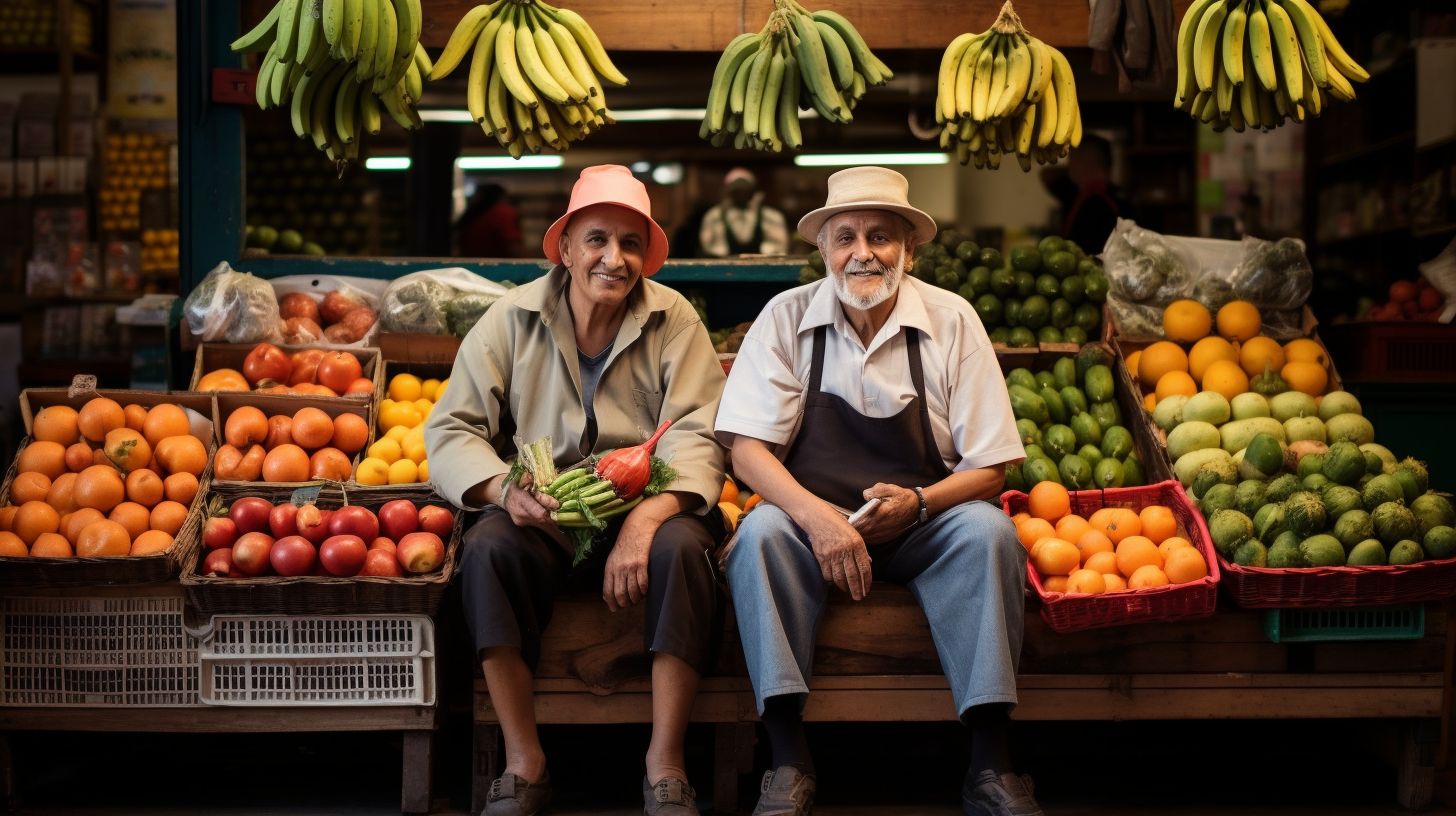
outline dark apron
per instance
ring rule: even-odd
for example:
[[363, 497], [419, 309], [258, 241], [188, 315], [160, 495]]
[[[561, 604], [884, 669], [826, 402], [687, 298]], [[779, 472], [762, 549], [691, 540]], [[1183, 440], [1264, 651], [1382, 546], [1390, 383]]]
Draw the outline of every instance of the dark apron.
[[797, 436], [784, 461], [785, 467], [804, 488], [826, 501], [852, 511], [864, 504], [863, 491], [879, 482], [907, 488], [931, 485], [950, 475], [934, 441], [924, 389], [918, 330], [906, 329], [908, 363], [916, 397], [899, 412], [887, 418], [864, 417], [842, 398], [820, 391], [827, 326], [815, 328], [810, 376], [802, 421]]
[[730, 257], [747, 254], [760, 254], [763, 241], [763, 206], [756, 208], [754, 227], [748, 242], [741, 243], [737, 240], [727, 217], [727, 206], [719, 210], [720, 219], [722, 223], [726, 240], [727, 254]]

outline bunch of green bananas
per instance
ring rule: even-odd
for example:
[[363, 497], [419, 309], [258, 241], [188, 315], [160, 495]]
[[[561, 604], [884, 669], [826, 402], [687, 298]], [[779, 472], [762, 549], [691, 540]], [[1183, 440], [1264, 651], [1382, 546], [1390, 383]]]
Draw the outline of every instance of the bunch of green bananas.
[[700, 136], [721, 147], [732, 137], [734, 147], [779, 152], [786, 146], [793, 150], [803, 146], [797, 111], [812, 108], [824, 119], [842, 124], [852, 121], [852, 111], [869, 85], [881, 85], [893, 78], [893, 72], [872, 53], [855, 27], [845, 17], [829, 10], [809, 11], [793, 0], [775, 0], [775, 9], [761, 32], [740, 34], [728, 44], [715, 70]]
[[568, 9], [558, 9], [537, 0], [498, 0], [473, 8], [461, 18], [428, 78], [435, 81], [451, 74], [468, 52], [472, 53], [467, 84], [467, 106], [473, 118], [515, 158], [550, 147], [560, 152], [614, 120], [607, 111], [602, 81], [625, 87], [629, 80], [613, 64], [595, 32], [580, 15]]
[[1002, 156], [1014, 153], [1023, 170], [1030, 171], [1032, 158], [1042, 164], [1055, 163], [1081, 142], [1082, 125], [1072, 69], [1060, 51], [1028, 34], [1008, 0], [991, 28], [979, 34], [964, 33], [952, 41], [943, 54], [938, 76], [936, 117], [941, 126], [940, 147], [955, 152], [961, 164], [974, 163], [975, 168], [999, 168]]
[[261, 110], [288, 107], [292, 127], [298, 137], [309, 138], [336, 163], [358, 159], [361, 133], [378, 134], [384, 112], [406, 130], [423, 126], [413, 106], [422, 94], [423, 80], [433, 65], [419, 41], [421, 21], [419, 0], [279, 0], [261, 22], [231, 44], [233, 52], [264, 53], [256, 81], [256, 101]]
[[1301, 122], [1319, 115], [1330, 98], [1346, 102], [1356, 97], [1351, 81], [1364, 83], [1370, 75], [1347, 54], [1317, 10], [1306, 0], [1194, 0], [1182, 21], [1178, 36], [1178, 78], [1174, 105], [1217, 130], [1273, 129], [1289, 119]]

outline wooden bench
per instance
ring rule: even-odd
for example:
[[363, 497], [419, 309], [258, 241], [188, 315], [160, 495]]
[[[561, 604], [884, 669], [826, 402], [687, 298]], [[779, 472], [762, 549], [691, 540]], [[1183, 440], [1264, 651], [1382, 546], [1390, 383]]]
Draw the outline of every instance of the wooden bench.
[[[1422, 807], [1431, 800], [1437, 754], [1445, 756], [1445, 712], [1450, 711], [1448, 614], [1440, 604], [1427, 607], [1427, 636], [1420, 641], [1275, 644], [1265, 638], [1262, 613], [1228, 608], [1205, 620], [1173, 624], [1150, 624], [1060, 635], [1051, 631], [1028, 604], [1016, 719], [1025, 721], [1235, 719], [1386, 719], [1403, 728], [1397, 796], [1404, 807]], [[955, 714], [923, 614], [907, 589], [878, 584], [868, 601], [856, 605], [836, 593], [820, 629], [807, 721], [823, 722], [953, 721]], [[536, 714], [541, 724], [650, 723], [649, 657], [641, 651], [642, 611], [611, 614], [597, 597], [575, 596], [561, 599], [546, 635], [536, 681]], [[739, 774], [751, 772], [756, 709], [729, 609], [716, 674], [703, 679], [692, 720], [715, 725], [713, 797], [719, 814], [736, 810]], [[499, 729], [482, 679], [475, 688], [474, 810], [482, 807], [491, 780], [498, 774]], [[1251, 694], [1274, 696], [1278, 705], [1248, 705]]]

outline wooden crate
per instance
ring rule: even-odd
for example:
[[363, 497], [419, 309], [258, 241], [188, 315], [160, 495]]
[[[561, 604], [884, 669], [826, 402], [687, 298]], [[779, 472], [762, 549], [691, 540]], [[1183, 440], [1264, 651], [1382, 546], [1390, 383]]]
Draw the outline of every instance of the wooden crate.
[[[350, 412], [361, 417], [373, 427], [372, 399], [362, 400], [277, 394], [219, 392], [213, 399], [214, 409], [214, 422], [221, 442], [226, 421], [232, 412], [243, 406], [258, 407], [266, 416], [283, 415], [293, 416], [300, 409], [308, 406], [319, 408], [332, 418]], [[281, 484], [260, 481], [214, 480], [217, 486], [237, 489], [253, 485], [271, 486]], [[321, 480], [311, 480], [303, 482], [286, 483], [295, 487], [311, 484], [320, 484]], [[358, 462], [362, 451], [351, 456], [351, 475]]]
[[[199, 382], [204, 375], [215, 370], [226, 368], [241, 372], [245, 358], [258, 344], [233, 344], [203, 343], [198, 346], [189, 390], [196, 391]], [[278, 345], [281, 349], [290, 354], [294, 352], [315, 348], [326, 352], [345, 351], [354, 354], [361, 364], [362, 376], [375, 382], [377, 391], [381, 356], [379, 348], [340, 349], [311, 346]], [[372, 398], [372, 394], [332, 397], [352, 402], [367, 402]], [[224, 393], [242, 393], [238, 392], [219, 392]]]

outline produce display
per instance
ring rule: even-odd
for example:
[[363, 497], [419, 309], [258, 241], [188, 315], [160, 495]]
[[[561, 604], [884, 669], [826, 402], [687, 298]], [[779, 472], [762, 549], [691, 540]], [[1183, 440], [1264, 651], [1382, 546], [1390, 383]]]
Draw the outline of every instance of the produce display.
[[261, 110], [287, 107], [294, 134], [310, 140], [333, 161], [341, 164], [358, 159], [363, 133], [378, 134], [382, 124], [381, 110], [407, 131], [423, 127], [414, 105], [422, 97], [423, 79], [434, 67], [418, 39], [422, 22], [420, 0], [279, 0], [261, 22], [230, 45], [234, 52], [263, 53], [256, 82], [256, 101]]
[[440, 569], [446, 556], [445, 542], [451, 537], [456, 518], [450, 510], [434, 505], [419, 506], [406, 499], [392, 500], [373, 510], [356, 504], [333, 509], [324, 509], [311, 502], [299, 505], [291, 502], [274, 504], [260, 497], [243, 497], [222, 508], [220, 500], [203, 527], [202, 538], [204, 548], [200, 573], [209, 577], [244, 578], [267, 576], [401, 577], [433, 573]]
[[173, 403], [161, 403], [149, 408], [134, 404], [124, 406], [107, 397], [94, 397], [77, 410], [63, 405], [48, 406], [35, 415], [30, 443], [19, 452], [6, 506], [0, 507], [0, 555], [58, 558], [83, 557], [145, 556], [166, 552], [186, 520], [208, 460], [206, 444], [192, 433], [187, 410]]
[[[53, 0], [8, 0], [0, 6], [0, 48], [48, 48], [57, 46], [56, 40], [59, 33], [56, 19], [57, 5]], [[80, 49], [90, 49], [93, 43], [93, 29], [92, 8], [83, 4], [76, 4], [71, 9], [71, 38], [73, 47]]]
[[422, 379], [410, 373], [400, 373], [390, 378], [385, 397], [377, 408], [377, 427], [379, 435], [357, 467], [355, 481], [368, 486], [429, 483], [429, 468], [424, 439], [424, 425], [437, 401], [442, 397], [450, 380]]
[[882, 85], [893, 78], [893, 72], [870, 50], [854, 25], [839, 13], [827, 10], [810, 11], [793, 0], [778, 0], [764, 27], [758, 33], [741, 33], [728, 44], [715, 70], [699, 135], [718, 148], [732, 141], [734, 148], [781, 152], [785, 147], [796, 150], [803, 146], [798, 111], [813, 109], [826, 121], [844, 124], [852, 121], [852, 112], [868, 87]]
[[141, 232], [140, 268], [144, 277], [151, 278], [163, 277], [176, 278], [179, 269], [180, 247], [180, 232], [175, 229], [146, 229]]
[[1183, 18], [1178, 35], [1178, 74], [1174, 106], [1218, 130], [1272, 129], [1291, 119], [1300, 122], [1319, 116], [1330, 99], [1349, 101], [1356, 97], [1352, 82], [1367, 82], [1371, 75], [1346, 54], [1326, 22], [1308, 0], [1194, 0]]
[[1027, 459], [1020, 464], [1007, 467], [1006, 490], [1026, 490], [1047, 481], [1076, 489], [1133, 486], [1145, 483], [1144, 467], [1115, 398], [1111, 356], [1100, 347], [1088, 345], [1074, 357], [1059, 358], [1050, 369], [1034, 373], [1026, 368], [1015, 368], [1006, 376], [1007, 392]]
[[322, 256], [329, 253], [319, 244], [306, 238], [297, 230], [286, 228], [281, 231], [266, 224], [256, 225], [250, 224], [245, 226], [245, 247], [266, 253], [295, 254]]
[[1170, 507], [1152, 504], [1139, 510], [1121, 507], [1102, 507], [1086, 518], [1071, 512], [1071, 500], [1066, 488], [1053, 482], [1041, 482], [1029, 492], [1029, 510], [1013, 517], [1018, 538], [1029, 553], [1030, 561], [1046, 592], [1092, 595], [1190, 583], [1208, 576], [1208, 566], [1201, 552], [1191, 543]]
[[940, 147], [953, 151], [962, 165], [973, 163], [976, 168], [998, 169], [1003, 155], [1014, 154], [1023, 170], [1030, 171], [1032, 157], [1040, 164], [1054, 164], [1082, 141], [1082, 124], [1072, 69], [1060, 51], [1028, 34], [1008, 0], [990, 29], [978, 34], [965, 33], [955, 38], [942, 55], [937, 84], [936, 119], [941, 125]]
[[105, 137], [102, 153], [102, 181], [99, 193], [98, 223], [103, 232], [135, 232], [141, 230], [141, 200], [144, 190], [163, 190], [169, 186], [169, 145], [148, 133], [110, 133]]
[[222, 368], [208, 372], [199, 379], [195, 390], [207, 392], [256, 390], [260, 392], [332, 397], [355, 395], [373, 395], [374, 381], [363, 376], [361, 363], [354, 353], [340, 350], [304, 349], [290, 352], [269, 343], [258, 343], [244, 359], [241, 370]]
[[603, 85], [607, 82], [624, 87], [629, 79], [616, 68], [590, 25], [576, 12], [538, 2], [497, 0], [473, 8], [460, 19], [437, 63], [427, 74], [432, 81], [447, 77], [470, 53], [471, 57], [467, 85], [467, 107], [473, 119], [516, 159], [547, 147], [562, 152], [591, 133], [615, 121], [608, 112]]
[[501, 292], [515, 286], [511, 283], [497, 284], [477, 278], [469, 284], [429, 277], [429, 273], [417, 273], [406, 280], [399, 280], [391, 284], [383, 296], [380, 311], [381, 328], [386, 331], [464, 337], [501, 295], [483, 289], [490, 286]]
[[363, 449], [369, 437], [368, 421], [356, 413], [342, 412], [333, 417], [318, 407], [306, 406], [291, 414], [266, 415], [260, 408], [245, 405], [233, 409], [224, 420], [223, 444], [214, 457], [214, 478], [224, 481], [300, 482], [312, 479], [346, 482], [353, 471], [353, 455]]
[[322, 341], [343, 344], [360, 342], [371, 333], [378, 318], [376, 310], [360, 295], [342, 289], [328, 292], [319, 300], [308, 294], [299, 292], [287, 293], [278, 298], [279, 315], [283, 322], [283, 336], [286, 343], [301, 345]]
[[1437, 321], [1446, 307], [1446, 297], [1423, 276], [1414, 280], [1397, 280], [1389, 286], [1387, 302], [1377, 304], [1367, 298], [1362, 298], [1357, 307], [1356, 319], [1371, 321]]

